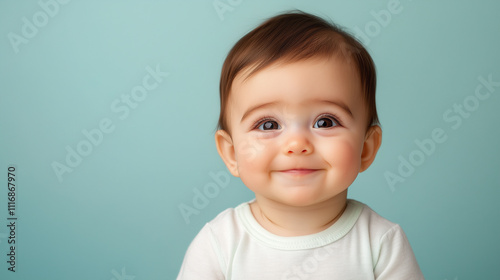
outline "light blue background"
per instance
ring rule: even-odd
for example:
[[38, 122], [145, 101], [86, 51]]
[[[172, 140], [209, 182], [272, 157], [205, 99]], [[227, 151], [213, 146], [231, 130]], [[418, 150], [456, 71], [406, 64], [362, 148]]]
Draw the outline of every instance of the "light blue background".
[[[378, 68], [378, 108], [383, 129], [383, 143], [374, 165], [359, 177], [350, 190], [350, 197], [365, 202], [383, 216], [402, 225], [409, 238], [426, 279], [500, 279], [500, 209], [499, 86], [455, 129], [442, 117], [446, 111], [472, 98], [480, 76], [500, 82], [500, 3], [496, 1], [400, 1], [401, 11], [382, 27], [372, 14], [387, 8], [389, 1], [222, 1], [232, 9], [218, 15], [212, 1], [75, 1], [59, 5], [59, 11], [15, 52], [8, 33], [22, 36], [23, 16], [33, 23], [33, 16], [43, 10], [37, 1], [0, 1], [0, 121], [0, 162], [2, 186], [6, 186], [8, 164], [17, 165], [17, 273], [7, 272], [7, 189], [0, 188], [0, 279], [128, 279], [175, 279], [188, 244], [203, 225], [221, 211], [252, 198], [252, 193], [235, 177], [195, 215], [186, 224], [178, 207], [182, 204], [193, 206], [196, 191], [213, 182], [209, 172], [228, 174], [215, 149], [213, 135], [218, 115], [218, 86], [220, 70], [226, 54], [238, 39], [266, 18], [294, 8], [329, 18], [351, 30], [372, 28], [368, 47]], [[104, 118], [109, 118], [115, 127], [71, 173], [65, 173], [59, 181], [51, 165], [55, 161], [65, 164], [66, 146], [74, 148], [87, 138], [80, 131], [96, 129]], [[412, 174], [391, 188], [383, 175], [387, 172], [398, 174], [399, 156], [406, 158], [418, 148], [414, 141], [430, 137], [434, 128], [442, 128], [447, 136]], [[146, 68], [157, 66], [169, 75], [123, 120], [110, 107], [114, 100], [126, 95], [148, 75]]]

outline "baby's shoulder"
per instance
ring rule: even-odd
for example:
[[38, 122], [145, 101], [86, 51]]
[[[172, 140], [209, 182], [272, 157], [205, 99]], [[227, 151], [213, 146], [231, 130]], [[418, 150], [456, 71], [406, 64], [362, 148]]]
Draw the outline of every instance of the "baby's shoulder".
[[376, 236], [380, 237], [383, 236], [389, 232], [396, 231], [400, 231], [401, 229], [399, 225], [383, 217], [367, 205], [358, 201], [354, 201], [362, 207], [361, 213], [355, 226], [358, 231], [365, 232], [369, 232], [371, 236]]
[[208, 222], [205, 226], [205, 230], [208, 230], [213, 235], [218, 237], [218, 239], [229, 238], [243, 234], [243, 228], [240, 220], [238, 217], [238, 209], [241, 205], [234, 208], [230, 208], [226, 209], [218, 214], [215, 218]]

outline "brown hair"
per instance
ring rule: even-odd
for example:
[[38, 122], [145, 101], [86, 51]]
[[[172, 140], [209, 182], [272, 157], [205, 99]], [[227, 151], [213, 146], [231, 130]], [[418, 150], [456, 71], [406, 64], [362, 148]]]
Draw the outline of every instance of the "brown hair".
[[357, 69], [364, 93], [364, 97], [368, 111], [368, 127], [379, 124], [376, 108], [375, 96], [376, 86], [376, 72], [374, 62], [369, 54], [359, 41], [336, 25], [316, 16], [299, 11], [295, 11], [276, 16], [269, 19], [240, 39], [230, 51], [222, 67], [220, 83], [220, 115], [218, 123], [218, 129], [229, 131], [226, 116], [227, 105], [233, 82], [237, 75], [245, 69], [252, 68], [247, 77], [276, 62], [293, 62], [309, 58], [321, 56], [329, 57], [333, 55], [339, 55], [345, 59], [353, 61]]

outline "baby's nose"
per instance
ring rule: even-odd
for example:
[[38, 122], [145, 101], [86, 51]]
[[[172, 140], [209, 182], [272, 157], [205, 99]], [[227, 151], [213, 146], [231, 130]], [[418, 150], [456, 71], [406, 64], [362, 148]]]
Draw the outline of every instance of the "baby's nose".
[[307, 136], [301, 133], [297, 133], [293, 135], [292, 135], [288, 138], [283, 151], [285, 153], [288, 155], [305, 155], [309, 154], [313, 152], [313, 146], [312, 144], [307, 137]]

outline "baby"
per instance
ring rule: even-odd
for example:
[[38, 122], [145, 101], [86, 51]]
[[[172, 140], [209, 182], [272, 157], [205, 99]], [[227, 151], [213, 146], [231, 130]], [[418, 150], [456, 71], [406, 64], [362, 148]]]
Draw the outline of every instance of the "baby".
[[373, 61], [364, 47], [348, 33], [318, 17], [300, 11], [274, 16], [239, 40], [229, 53], [223, 65], [220, 84], [220, 109], [219, 128], [215, 136], [217, 150], [231, 174], [240, 178], [245, 185], [255, 193], [255, 199], [223, 212], [206, 224], [189, 246], [178, 279], [200, 280], [213, 279], [343, 279], [424, 279], [406, 236], [399, 226], [381, 217], [363, 203], [347, 198], [347, 190], [359, 173], [367, 169], [374, 160], [381, 143], [381, 130], [379, 126], [375, 102], [376, 74]]

